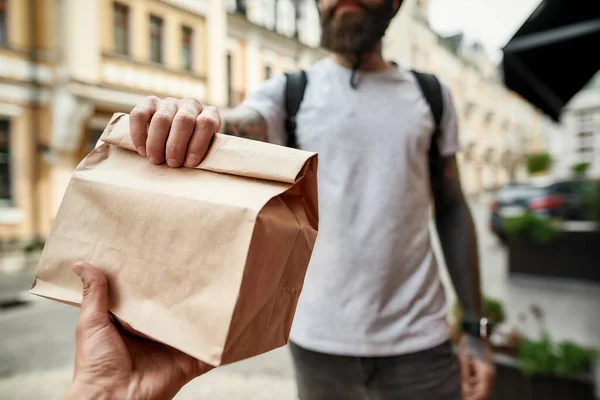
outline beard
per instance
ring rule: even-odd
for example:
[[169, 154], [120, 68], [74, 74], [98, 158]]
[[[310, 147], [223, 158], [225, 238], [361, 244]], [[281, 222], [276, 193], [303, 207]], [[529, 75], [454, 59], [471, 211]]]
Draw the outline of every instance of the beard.
[[349, 54], [358, 54], [374, 51], [382, 38], [394, 14], [393, 6], [391, 8], [391, 2], [385, 1], [378, 9], [372, 9], [367, 7], [361, 3], [362, 12], [348, 12], [337, 16], [334, 9], [327, 14], [323, 14], [321, 18], [322, 33], [321, 38], [321, 46], [336, 53]]

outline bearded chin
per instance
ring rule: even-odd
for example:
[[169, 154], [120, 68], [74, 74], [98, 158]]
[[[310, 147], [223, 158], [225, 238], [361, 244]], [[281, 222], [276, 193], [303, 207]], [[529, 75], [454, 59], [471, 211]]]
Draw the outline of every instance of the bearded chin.
[[374, 51], [381, 38], [373, 27], [375, 21], [371, 18], [362, 16], [348, 15], [342, 15], [338, 21], [330, 17], [323, 20], [322, 25], [321, 46], [335, 53], [348, 54], [354, 54]]

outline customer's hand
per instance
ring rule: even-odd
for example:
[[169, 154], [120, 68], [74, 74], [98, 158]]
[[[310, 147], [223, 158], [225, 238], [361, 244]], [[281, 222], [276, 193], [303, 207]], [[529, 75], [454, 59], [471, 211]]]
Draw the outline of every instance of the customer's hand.
[[213, 135], [220, 129], [221, 121], [219, 111], [214, 107], [204, 105], [197, 100], [192, 98], [176, 99], [172, 98], [160, 99], [154, 96], [149, 96], [132, 110], [130, 114], [130, 132], [132, 141], [139, 154], [147, 157], [153, 164], [160, 164], [165, 161], [171, 167], [179, 167], [183, 165], [194, 167], [198, 165], [206, 153]]
[[464, 334], [460, 341], [458, 351], [461, 373], [461, 386], [464, 400], [485, 400], [490, 398], [493, 388], [496, 370], [492, 358], [491, 348], [488, 341], [468, 335]]
[[108, 311], [108, 286], [106, 278], [102, 271], [91, 265], [83, 263], [77, 263], [72, 267], [83, 282], [83, 298], [76, 330], [76, 349], [73, 382], [63, 398], [80, 400], [93, 399], [170, 399], [189, 381], [211, 369], [208, 365], [198, 361], [170, 347], [123, 332], [112, 321]]

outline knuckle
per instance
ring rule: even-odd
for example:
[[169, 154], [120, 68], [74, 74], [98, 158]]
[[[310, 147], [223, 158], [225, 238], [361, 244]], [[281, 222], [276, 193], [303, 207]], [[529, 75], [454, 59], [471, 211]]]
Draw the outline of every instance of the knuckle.
[[165, 110], [161, 110], [154, 115], [153, 119], [156, 123], [163, 124], [169, 124], [171, 121], [171, 115]]
[[177, 107], [179, 100], [175, 98], [171, 97], [167, 97], [169, 98], [166, 98], [161, 102], [164, 107], [168, 107], [170, 108]]
[[149, 118], [150, 114], [150, 111], [146, 108], [142, 106], [137, 106], [131, 111], [130, 116], [130, 118], [134, 120], [141, 120], [139, 119]]
[[106, 315], [101, 312], [94, 311], [87, 315], [86, 314], [85, 321], [87, 326], [92, 327], [96, 327], [104, 325], [106, 321]]
[[194, 125], [196, 116], [197, 113], [193, 110], [190, 110], [189, 108], [180, 109], [178, 113], [175, 118], [178, 123], [186, 125]]
[[204, 108], [207, 112], [215, 118], [220, 119], [220, 113], [218, 108], [214, 106], [208, 106]]
[[202, 109], [203, 108], [203, 104], [197, 99], [193, 97], [187, 97], [183, 99], [183, 101], [190, 104], [194, 107], [198, 109]]
[[198, 127], [201, 132], [209, 131], [211, 133], [213, 133], [217, 128], [218, 122], [212, 117], [201, 115], [197, 118], [196, 123]]
[[160, 102], [160, 98], [157, 98], [159, 97], [152, 95], [148, 95], [144, 100], [144, 104], [151, 104], [155, 103]]

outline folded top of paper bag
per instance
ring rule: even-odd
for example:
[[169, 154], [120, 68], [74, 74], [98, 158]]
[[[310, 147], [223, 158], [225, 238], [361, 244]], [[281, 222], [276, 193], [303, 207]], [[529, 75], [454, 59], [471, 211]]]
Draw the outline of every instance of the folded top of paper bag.
[[[287, 183], [295, 183], [302, 175], [307, 160], [317, 154], [258, 141], [244, 139], [228, 135], [216, 133], [206, 155], [203, 160], [196, 168], [215, 172]], [[131, 140], [129, 126], [129, 115], [124, 113], [115, 113], [101, 136], [100, 141], [133, 151], [137, 151]]]

